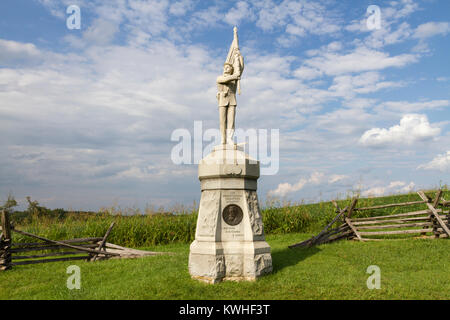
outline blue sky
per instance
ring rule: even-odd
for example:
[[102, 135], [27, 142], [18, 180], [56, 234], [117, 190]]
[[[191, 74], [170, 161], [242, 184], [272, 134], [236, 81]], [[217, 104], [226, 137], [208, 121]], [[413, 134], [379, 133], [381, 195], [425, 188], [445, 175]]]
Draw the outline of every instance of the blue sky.
[[[174, 131], [183, 127], [193, 132], [194, 121], [202, 121], [204, 129], [218, 127], [218, 113], [215, 98], [215, 78], [219, 75], [231, 41], [233, 25], [238, 25], [241, 51], [246, 63], [238, 104], [236, 126], [243, 129], [279, 129], [279, 172], [259, 178], [258, 192], [264, 203], [268, 196], [297, 202], [342, 197], [357, 191], [366, 197], [430, 188], [450, 183], [450, 64], [448, 59], [450, 50], [450, 2], [445, 0], [351, 1], [270, 1], [148, 1], [126, 0], [103, 1], [3, 0], [0, 4], [0, 196], [3, 200], [11, 192], [23, 206], [25, 197], [30, 196], [46, 206], [93, 210], [114, 205], [130, 207], [189, 205], [201, 198], [196, 164], [175, 165], [170, 156], [176, 142], [170, 140]], [[69, 30], [66, 26], [68, 5], [79, 5], [81, 12], [81, 30]], [[380, 7], [380, 29], [368, 30], [366, 9], [372, 4]]]

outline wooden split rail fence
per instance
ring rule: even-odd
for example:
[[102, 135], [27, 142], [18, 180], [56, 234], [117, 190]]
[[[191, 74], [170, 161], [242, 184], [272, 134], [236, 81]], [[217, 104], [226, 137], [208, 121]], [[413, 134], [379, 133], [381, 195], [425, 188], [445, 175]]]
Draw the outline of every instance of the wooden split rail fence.
[[[305, 241], [291, 245], [289, 248], [318, 245], [344, 239], [350, 239], [362, 241], [378, 241], [383, 240], [392, 235], [419, 235], [423, 238], [450, 238], [450, 212], [446, 208], [450, 207], [450, 201], [441, 200], [443, 190], [438, 190], [434, 198], [430, 198], [421, 191], [416, 192], [422, 200], [415, 201], [357, 208], [358, 197], [354, 198], [349, 205], [342, 209], [338, 205], [336, 201], [332, 201], [338, 214], [320, 233]], [[353, 213], [371, 210], [384, 209], [398, 207], [416, 206], [422, 204], [427, 206], [422, 210], [380, 216], [352, 218]], [[330, 228], [338, 222], [342, 222], [338, 227]], [[383, 235], [384, 239], [375, 237]]]
[[[1, 210], [0, 247], [0, 271], [9, 269], [14, 266], [43, 263], [62, 261], [79, 260], [95, 261], [99, 259], [116, 258], [132, 258], [150, 255], [165, 254], [160, 252], [154, 252], [138, 250], [123, 247], [106, 242], [109, 235], [114, 225], [114, 221], [110, 226], [103, 237], [79, 238], [75, 239], [55, 241], [27, 232], [16, 229], [9, 221], [9, 213], [5, 210]], [[41, 242], [27, 243], [12, 243], [12, 234], [13, 232], [39, 240]]]

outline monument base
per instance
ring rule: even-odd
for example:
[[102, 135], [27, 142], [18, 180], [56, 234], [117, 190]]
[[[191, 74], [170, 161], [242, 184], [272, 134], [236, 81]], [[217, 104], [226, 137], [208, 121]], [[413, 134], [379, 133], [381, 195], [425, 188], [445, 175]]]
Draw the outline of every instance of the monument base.
[[272, 260], [270, 252], [270, 247], [265, 240], [263, 230], [262, 217], [260, 213], [256, 189], [256, 182], [259, 175], [259, 162], [250, 158], [241, 150], [234, 145], [222, 145], [215, 148], [213, 152], [201, 161], [199, 165], [199, 173], [202, 189], [195, 240], [190, 246], [189, 269], [192, 278], [211, 283], [215, 283], [228, 280], [233, 281], [254, 281], [259, 277], [272, 271]]
[[222, 281], [253, 281], [262, 276], [272, 271], [272, 261], [270, 251], [270, 247], [265, 241], [247, 242], [208, 242], [195, 240], [191, 245], [191, 250], [189, 260], [189, 270], [192, 278], [211, 283], [216, 283]]

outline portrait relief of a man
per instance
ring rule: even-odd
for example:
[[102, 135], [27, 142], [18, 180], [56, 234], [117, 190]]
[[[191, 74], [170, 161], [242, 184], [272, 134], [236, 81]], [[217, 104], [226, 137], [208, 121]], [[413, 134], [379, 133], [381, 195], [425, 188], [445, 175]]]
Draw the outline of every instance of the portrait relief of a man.
[[233, 204], [226, 206], [224, 210], [223, 211], [223, 218], [225, 222], [229, 225], [233, 226], [237, 225], [242, 221], [243, 217], [243, 212], [241, 208], [237, 205]]

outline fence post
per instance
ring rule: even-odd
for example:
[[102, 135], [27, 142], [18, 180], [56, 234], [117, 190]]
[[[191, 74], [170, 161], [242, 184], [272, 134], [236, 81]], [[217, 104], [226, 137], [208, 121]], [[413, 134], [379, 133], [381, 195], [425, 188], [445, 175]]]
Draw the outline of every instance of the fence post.
[[11, 268], [11, 251], [10, 253], [11, 245], [11, 230], [9, 218], [9, 212], [4, 209], [1, 212], [1, 224], [2, 228], [0, 240], [0, 271], [7, 270]]

